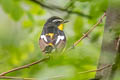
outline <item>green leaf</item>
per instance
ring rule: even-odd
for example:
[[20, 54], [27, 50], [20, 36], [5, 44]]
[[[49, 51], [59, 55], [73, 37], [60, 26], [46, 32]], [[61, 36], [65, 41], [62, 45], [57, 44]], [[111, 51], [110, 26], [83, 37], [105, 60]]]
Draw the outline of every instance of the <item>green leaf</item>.
[[33, 4], [32, 5], [30, 9], [30, 12], [35, 15], [41, 15], [45, 14], [44, 8], [43, 10], [39, 5]]
[[29, 12], [27, 12], [27, 15], [30, 20], [34, 22], [34, 18], [33, 15]]
[[10, 13], [12, 18], [16, 21], [17, 21], [22, 17], [23, 13], [24, 13], [22, 8], [17, 4], [15, 4], [13, 9], [12, 7], [12, 9], [11, 13]]
[[38, 20], [37, 23], [38, 26], [43, 26], [45, 24], [45, 20]]
[[96, 18], [100, 17], [98, 16], [102, 14], [106, 11], [107, 8], [107, 5], [108, 1], [107, 0], [103, 0], [97, 1], [98, 0], [93, 0], [91, 3], [90, 11], [90, 15], [95, 18]]
[[17, 21], [21, 18], [23, 14], [23, 10], [20, 6], [18, 1], [12, 0], [0, 0], [3, 10], [7, 13], [10, 14], [11, 17], [16, 21]]
[[14, 7], [13, 4], [13, 0], [0, 0], [3, 10], [7, 13], [10, 13], [13, 7]]
[[98, 41], [100, 34], [98, 31], [97, 33], [92, 36], [91, 41], [92, 42]]
[[23, 28], [29, 28], [33, 26], [33, 24], [31, 20], [25, 20], [25, 22], [24, 20], [22, 24]]
[[75, 30], [76, 37], [82, 35], [83, 31], [83, 19], [81, 17], [77, 17], [74, 24], [74, 32]]

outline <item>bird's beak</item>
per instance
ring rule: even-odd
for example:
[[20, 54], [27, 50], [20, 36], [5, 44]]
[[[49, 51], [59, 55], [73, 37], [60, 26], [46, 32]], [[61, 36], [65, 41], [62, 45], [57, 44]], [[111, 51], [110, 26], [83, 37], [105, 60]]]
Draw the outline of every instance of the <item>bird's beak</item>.
[[65, 21], [62, 23], [66, 23], [70, 21]]

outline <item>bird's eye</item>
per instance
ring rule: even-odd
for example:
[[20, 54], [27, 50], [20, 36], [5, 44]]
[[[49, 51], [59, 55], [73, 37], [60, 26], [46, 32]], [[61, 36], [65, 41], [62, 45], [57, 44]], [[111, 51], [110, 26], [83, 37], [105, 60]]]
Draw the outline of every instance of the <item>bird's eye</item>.
[[57, 21], [54, 23], [59, 24], [60, 24], [60, 21]]

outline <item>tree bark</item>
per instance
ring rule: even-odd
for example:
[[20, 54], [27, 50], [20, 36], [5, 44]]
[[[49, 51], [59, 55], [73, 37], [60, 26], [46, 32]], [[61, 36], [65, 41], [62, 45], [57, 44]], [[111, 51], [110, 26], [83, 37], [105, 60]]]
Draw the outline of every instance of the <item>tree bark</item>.
[[[104, 67], [106, 65], [114, 65], [110, 67], [101, 71], [97, 71], [96, 73], [96, 77], [95, 80], [114, 80], [114, 77], [116, 73], [117, 69], [118, 71], [118, 67], [120, 68], [120, 66], [119, 67], [118, 64], [120, 65], [120, 57], [119, 51], [120, 47], [119, 46], [118, 50], [116, 50], [117, 46], [116, 47], [116, 43], [118, 43], [118, 38], [120, 30], [120, 1], [118, 0], [109, 0], [109, 4], [106, 14], [107, 15], [106, 19], [106, 23], [104, 29], [104, 33], [102, 45], [100, 59], [99, 58], [98, 68]], [[118, 45], [120, 44], [117, 44]]]

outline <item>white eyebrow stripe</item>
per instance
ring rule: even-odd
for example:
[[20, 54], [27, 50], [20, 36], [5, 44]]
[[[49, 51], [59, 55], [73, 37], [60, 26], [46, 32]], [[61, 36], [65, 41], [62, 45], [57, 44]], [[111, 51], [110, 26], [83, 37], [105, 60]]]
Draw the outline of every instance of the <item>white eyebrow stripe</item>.
[[58, 36], [57, 40], [55, 44], [58, 44], [60, 40], [64, 40], [65, 37], [63, 36]]
[[42, 40], [43, 39], [47, 42], [48, 42], [47, 39], [45, 35], [41, 35]]
[[60, 19], [56, 19], [51, 22], [63, 21], [63, 20]]

